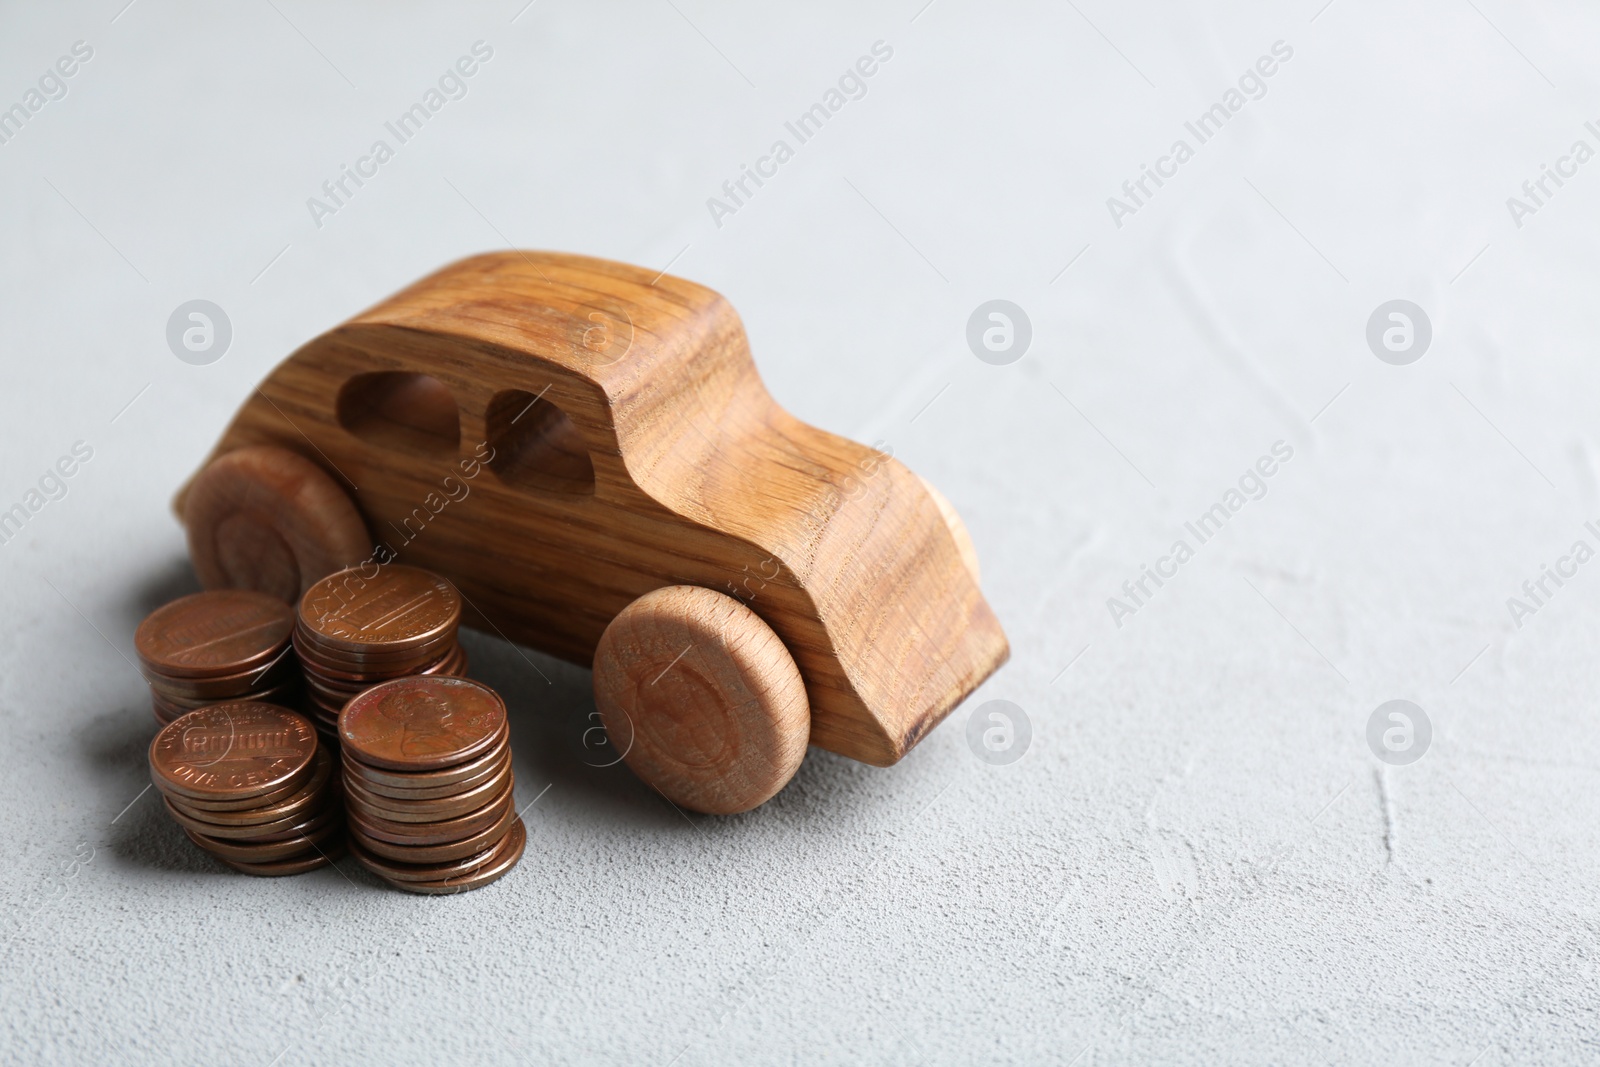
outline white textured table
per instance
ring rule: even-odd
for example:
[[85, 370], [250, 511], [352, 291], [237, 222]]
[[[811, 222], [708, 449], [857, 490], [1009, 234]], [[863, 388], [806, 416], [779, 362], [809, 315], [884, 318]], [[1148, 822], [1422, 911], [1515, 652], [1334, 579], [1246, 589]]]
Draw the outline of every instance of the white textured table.
[[[1122, 5], [784, 5], [497, 3], [466, 13], [285, 0], [232, 7], [112, 2], [8, 8], [0, 20], [1, 106], [0, 193], [0, 509], [22, 506], [0, 549], [1, 840], [0, 1057], [8, 1062], [239, 1063], [1592, 1063], [1600, 1056], [1596, 934], [1600, 546], [1596, 226], [1600, 221], [1599, 15], [1574, 4], [1536, 14], [1511, 3]], [[531, 846], [513, 877], [458, 899], [413, 898], [384, 888], [353, 863], [279, 882], [235, 877], [193, 850], [144, 789], [151, 722], [130, 646], [140, 616], [193, 584], [168, 501], [254, 383], [295, 346], [447, 260], [508, 243], [633, 260], [717, 287], [740, 309], [771, 391], [802, 419], [892, 450], [945, 491], [969, 522], [1014, 660], [897, 768], [879, 771], [815, 751], [785, 793], [747, 817], [685, 820], [619, 768], [586, 766], [587, 674], [470, 634], [475, 673], [507, 694]], [[233, 339], [219, 362], [189, 366], [168, 350], [167, 317], [196, 297], [225, 309]], [[994, 366], [968, 350], [967, 318], [991, 298], [1024, 308], [1033, 337], [1022, 359]], [[986, 764], [965, 740], [971, 710], [995, 698], [1024, 708], [1033, 736], [1020, 761]], [[1398, 352], [1368, 347], [1368, 317], [1391, 299], [1421, 306], [1432, 343]], [[1415, 702], [1431, 727], [1384, 718], [1369, 745], [1369, 717], [1393, 699]]]

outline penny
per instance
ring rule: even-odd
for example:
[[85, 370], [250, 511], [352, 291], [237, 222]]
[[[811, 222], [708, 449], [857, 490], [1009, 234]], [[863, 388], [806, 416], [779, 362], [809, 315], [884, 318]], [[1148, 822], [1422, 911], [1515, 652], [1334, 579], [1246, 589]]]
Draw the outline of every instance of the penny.
[[465, 651], [457, 644], [451, 652], [414, 669], [394, 670], [355, 677], [336, 677], [324, 672], [324, 668], [308, 660], [302, 659], [306, 680], [313, 687], [331, 696], [347, 698], [384, 681], [403, 676], [436, 675], [460, 676], [465, 673], [468, 663]]
[[191, 709], [183, 709], [173, 708], [165, 704], [157, 697], [153, 697], [151, 706], [153, 715], [159, 725], [164, 727], [170, 724]]
[[274, 684], [272, 688], [246, 693], [241, 692], [232, 696], [199, 699], [179, 698], [165, 695], [153, 688], [151, 693], [153, 703], [171, 711], [170, 719], [189, 711], [222, 703], [264, 703], [287, 707], [298, 701], [301, 691], [300, 679], [291, 678]]
[[427, 864], [443, 862], [476, 854], [491, 846], [503, 836], [518, 816], [514, 807], [508, 806], [502, 818], [486, 830], [458, 841], [433, 846], [394, 844], [365, 834], [355, 820], [351, 820], [348, 830], [351, 837], [372, 853], [397, 862], [412, 864]]
[[357, 841], [350, 841], [349, 849], [361, 864], [387, 881], [433, 881], [472, 873], [492, 861], [505, 844], [506, 834], [487, 848], [464, 858], [431, 865], [417, 865], [388, 860], [368, 850]]
[[339, 717], [340, 740], [359, 761], [390, 770], [438, 770], [469, 760], [492, 746], [506, 722], [506, 707], [494, 690], [473, 681], [448, 676], [432, 675], [401, 678], [382, 683], [349, 700]]
[[226, 699], [242, 699], [242, 694], [278, 687], [297, 678], [296, 661], [287, 647], [277, 659], [247, 671], [208, 679], [177, 679], [152, 673], [146, 674], [146, 681], [153, 691], [172, 698], [197, 700], [209, 699], [213, 702]]
[[355, 651], [378, 645], [388, 650], [414, 649], [453, 631], [459, 622], [461, 601], [458, 591], [445, 579], [422, 569], [401, 565], [379, 567], [375, 576], [365, 577], [361, 568], [352, 568], [329, 575], [309, 587], [299, 603], [297, 623], [327, 647]]
[[518, 818], [503, 836], [488, 848], [463, 858], [432, 864], [408, 864], [386, 859], [364, 848], [357, 842], [350, 842], [350, 852], [369, 870], [390, 882], [441, 882], [451, 879], [467, 878], [483, 870], [493, 867], [510, 852], [520, 853], [525, 846], [526, 836], [525, 827]]
[[297, 837], [314, 836], [330, 825], [342, 825], [347, 817], [340, 800], [335, 799], [319, 813], [307, 818], [306, 821], [282, 831], [257, 837], [243, 838], [232, 839], [260, 844], [269, 844], [292, 840]]
[[185, 596], [154, 610], [139, 626], [135, 635], [136, 652], [149, 670], [168, 676], [201, 678], [238, 673], [270, 661], [280, 653], [295, 624], [294, 612], [276, 598], [263, 593], [237, 589], [221, 589]]
[[358, 678], [335, 678], [313, 671], [312, 675], [329, 692], [342, 692], [352, 695], [381, 682], [404, 676], [416, 676], [439, 675], [460, 677], [465, 675], [468, 665], [468, 660], [464, 649], [458, 644], [448, 654], [412, 669], [389, 671], [371, 674]]
[[434, 845], [447, 844], [467, 838], [491, 826], [504, 816], [504, 812], [513, 806], [513, 792], [509, 782], [500, 795], [493, 801], [482, 808], [458, 817], [433, 823], [417, 824], [400, 823], [369, 816], [354, 805], [346, 811], [350, 822], [359, 827], [364, 835], [394, 844], [407, 845]]
[[509, 748], [509, 730], [503, 728], [485, 751], [469, 760], [437, 770], [412, 772], [387, 770], [364, 763], [353, 753], [345, 753], [345, 767], [363, 777], [363, 784], [401, 789], [409, 791], [458, 784], [491, 772]]
[[[463, 766], [477, 768], [472, 774], [455, 781], [431, 784], [425, 783], [416, 788], [401, 786], [378, 780], [373, 771], [349, 759], [343, 761], [345, 781], [356, 779], [360, 787], [380, 798], [395, 800], [426, 800], [455, 796], [477, 786], [499, 773], [503, 764], [509, 765], [507, 742], [501, 742], [486, 755]], [[432, 780], [432, 775], [417, 775], [416, 777]]]
[[443, 639], [415, 650], [404, 650], [398, 654], [385, 655], [375, 651], [357, 658], [339, 654], [317, 643], [317, 639], [297, 630], [292, 646], [301, 660], [319, 673], [334, 678], [353, 680], [388, 677], [411, 672], [446, 660], [456, 654], [459, 647], [454, 641], [454, 632], [447, 632]]
[[265, 863], [245, 863], [231, 860], [218, 856], [219, 861], [234, 869], [251, 875], [272, 877], [293, 875], [303, 873], [329, 865], [345, 853], [345, 846], [339, 845], [335, 847], [312, 852], [308, 857]]
[[437, 895], [449, 895], [483, 887], [499, 879], [507, 873], [521, 860], [526, 844], [526, 833], [524, 825], [519, 818], [507, 835], [499, 856], [489, 863], [470, 874], [437, 881], [390, 881], [392, 885], [413, 893]]
[[319, 750], [319, 759], [311, 778], [298, 790], [282, 801], [252, 809], [223, 811], [191, 808], [179, 797], [166, 797], [167, 801], [175, 808], [196, 821], [231, 827], [259, 827], [278, 824], [290, 819], [290, 825], [310, 812], [323, 810], [338, 787], [330, 781], [334, 761]]
[[232, 702], [210, 706], [185, 713], [157, 733], [148, 752], [152, 774], [166, 792], [199, 799], [241, 799], [273, 792], [309, 772], [317, 746], [316, 732], [309, 721], [294, 712], [272, 704], [253, 702]]
[[346, 777], [344, 784], [348, 804], [374, 816], [393, 822], [422, 823], [457, 817], [478, 809], [497, 797], [513, 774], [508, 762], [503, 770], [476, 787], [454, 796], [439, 798], [400, 800], [373, 795], [365, 791], [354, 778]]
[[321, 766], [325, 761], [331, 771], [335, 756], [324, 747], [319, 746], [308, 777], [304, 780], [292, 783], [270, 793], [237, 800], [201, 800], [180, 796], [183, 810], [204, 813], [242, 811], [269, 806], [287, 801], [303, 789], [311, 779], [322, 772]]
[[210, 837], [182, 827], [183, 831], [196, 845], [220, 858], [249, 863], [269, 862], [303, 855], [315, 846], [328, 851], [332, 842], [344, 833], [343, 827], [335, 823], [330, 823], [317, 831], [276, 842], [262, 843], [234, 841]]
[[215, 823], [179, 809], [168, 797], [162, 796], [163, 803], [169, 815], [182, 826], [205, 836], [234, 840], [251, 840], [265, 842], [285, 839], [300, 834], [310, 833], [324, 825], [333, 810], [330, 805], [322, 805], [310, 814], [300, 810], [290, 816], [262, 824], [248, 825]]
[[320, 713], [324, 713], [336, 723], [337, 717], [347, 700], [343, 699], [335, 701], [328, 698], [308, 687], [307, 700], [314, 705]]

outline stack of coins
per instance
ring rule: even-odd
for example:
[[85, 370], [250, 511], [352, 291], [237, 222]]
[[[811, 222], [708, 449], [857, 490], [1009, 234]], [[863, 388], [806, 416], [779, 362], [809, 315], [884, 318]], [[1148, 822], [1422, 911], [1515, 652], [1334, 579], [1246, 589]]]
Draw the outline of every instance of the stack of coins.
[[350, 699], [378, 682], [411, 675], [463, 675], [467, 667], [466, 655], [456, 639], [462, 605], [458, 591], [446, 579], [419, 568], [386, 564], [371, 577], [364, 577], [358, 567], [332, 574], [310, 587], [300, 601], [292, 639], [303, 666], [310, 704], [320, 730], [336, 739], [339, 713]]
[[344, 853], [339, 780], [334, 757], [305, 717], [278, 706], [257, 702], [215, 704], [183, 715], [159, 731], [148, 752], [153, 782], [162, 794], [167, 811], [194, 843], [229, 866], [246, 873], [268, 876], [296, 874], [323, 866]]
[[415, 893], [443, 894], [459, 892], [490, 884], [515, 866], [523, 853], [527, 834], [513, 802], [514, 781], [505, 706], [493, 689], [466, 679], [434, 676], [399, 679], [371, 688], [348, 702], [339, 718], [342, 768], [352, 852], [364, 866], [396, 887]]
[[295, 615], [290, 607], [269, 594], [243, 590], [218, 590], [186, 596], [158, 608], [142, 622], [135, 634], [135, 646], [152, 693], [152, 711], [163, 726], [189, 711], [214, 703], [245, 700], [284, 704], [298, 703], [301, 682], [290, 644]]

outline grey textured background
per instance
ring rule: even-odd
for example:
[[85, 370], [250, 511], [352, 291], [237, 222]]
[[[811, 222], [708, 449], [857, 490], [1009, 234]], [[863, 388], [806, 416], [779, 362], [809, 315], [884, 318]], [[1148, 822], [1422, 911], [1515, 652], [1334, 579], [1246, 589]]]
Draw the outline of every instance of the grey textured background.
[[[1505, 202], [1600, 120], [1600, 15], [1587, 5], [1474, 0], [1205, 3], [715, 5], [704, 0], [422, 6], [109, 2], [0, 7], [0, 106], [10, 106], [78, 39], [94, 56], [0, 151], [0, 506], [9, 507], [78, 439], [95, 455], [0, 553], [1, 840], [0, 1059], [52, 1063], [1379, 1063], [1595, 1063], [1599, 564], [1590, 562], [1517, 628], [1505, 603], [1600, 519], [1596, 340], [1600, 161], [1590, 161], [1519, 228]], [[130, 641], [142, 613], [193, 585], [168, 502], [254, 383], [295, 346], [445, 261], [510, 243], [668, 267], [730, 296], [774, 395], [803, 419], [893, 451], [946, 492], [970, 524], [1014, 660], [897, 768], [878, 771], [815, 750], [784, 794], [743, 818], [682, 818], [619, 768], [586, 767], [588, 672], [470, 634], [476, 674], [508, 695], [530, 849], [512, 877], [456, 899], [417, 899], [383, 888], [352, 862], [292, 880], [247, 880], [195, 853], [144, 789], [151, 724]], [[494, 57], [344, 208], [317, 228], [304, 204], [479, 39]], [[1142, 209], [1116, 227], [1105, 202], [1280, 39], [1294, 56]], [[1295, 458], [1134, 616], [1115, 625], [1106, 603], [1280, 439]], [[894, 58], [735, 215], [716, 226], [705, 203], [881, 39]], [[1433, 747], [1411, 767], [1384, 767], [1366, 747], [1367, 716], [1392, 697], [1417, 701], [1433, 720]], [[1033, 745], [1014, 766], [988, 767], [966, 747], [966, 717], [984, 699], [1013, 699], [1033, 722]], [[188, 367], [165, 348], [167, 315], [196, 296], [226, 308], [235, 339], [220, 363]], [[1025, 307], [1035, 339], [1020, 363], [989, 367], [965, 348], [966, 317], [992, 297]], [[1395, 297], [1426, 308], [1435, 338], [1421, 362], [1394, 368], [1366, 349], [1368, 314]]]

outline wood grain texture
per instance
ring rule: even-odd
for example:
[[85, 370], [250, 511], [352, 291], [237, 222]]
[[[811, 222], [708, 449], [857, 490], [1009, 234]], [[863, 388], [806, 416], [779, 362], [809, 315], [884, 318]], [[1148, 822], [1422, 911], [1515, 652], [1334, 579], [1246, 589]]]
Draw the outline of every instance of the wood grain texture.
[[967, 528], [952, 504], [939, 490], [925, 479], [921, 479], [924, 487], [933, 500], [947, 528], [956, 544], [961, 560], [970, 573], [974, 582], [981, 585], [981, 571], [975, 545]]
[[[893, 764], [1008, 657], [1007, 643], [935, 501], [919, 478], [895, 459], [795, 420], [770, 397], [756, 372], [738, 316], [719, 294], [687, 281], [604, 260], [529, 251], [478, 256], [447, 267], [305, 345], [274, 371], [241, 410], [213, 455], [253, 444], [278, 444], [332, 468], [348, 486], [373, 535], [404, 562], [433, 569], [453, 581], [468, 600], [467, 622], [576, 662], [589, 663], [605, 626], [634, 599], [663, 585], [699, 585], [736, 596], [776, 631], [802, 671], [812, 712], [811, 743], [869, 763]], [[406, 379], [431, 375], [444, 391]]]
[[293, 604], [316, 580], [365, 558], [371, 549], [371, 537], [349, 496], [322, 468], [294, 452], [270, 445], [233, 450], [208, 466], [189, 486], [185, 514], [191, 560], [205, 589], [242, 588], [268, 593]]
[[754, 612], [730, 597], [699, 586], [672, 586], [652, 591], [629, 605], [606, 627], [595, 653], [593, 682], [596, 704], [611, 742], [636, 775], [679, 806], [710, 814], [732, 814], [749, 810], [771, 798], [792, 778], [806, 752], [811, 717], [802, 676], [779, 637]]

